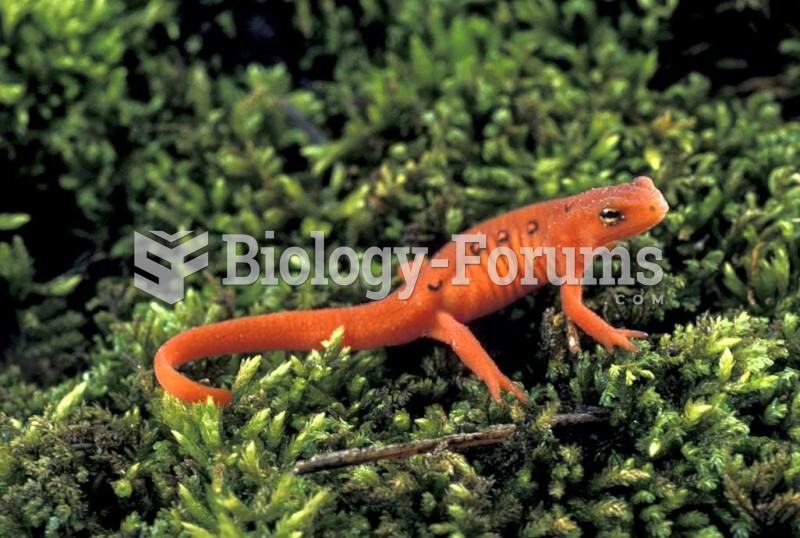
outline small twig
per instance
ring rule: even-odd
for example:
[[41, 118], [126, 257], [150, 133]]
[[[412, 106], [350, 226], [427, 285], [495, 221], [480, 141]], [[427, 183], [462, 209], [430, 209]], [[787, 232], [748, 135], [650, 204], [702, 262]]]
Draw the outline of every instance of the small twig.
[[[491, 427], [481, 432], [449, 435], [437, 438], [407, 442], [380, 447], [373, 447], [348, 449], [315, 456], [308, 460], [298, 462], [292, 471], [298, 475], [373, 462], [383, 459], [394, 459], [446, 449], [459, 449], [483, 445], [498, 444], [509, 438], [517, 432], [517, 426], [513, 424], [503, 424]], [[567, 413], [555, 415], [550, 422], [551, 427], [564, 426], [604, 421], [601, 413]]]

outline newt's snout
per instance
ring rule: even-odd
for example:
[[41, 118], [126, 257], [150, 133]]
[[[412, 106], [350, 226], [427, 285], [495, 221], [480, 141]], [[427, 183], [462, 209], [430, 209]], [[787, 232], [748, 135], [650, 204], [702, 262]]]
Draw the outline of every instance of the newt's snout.
[[650, 209], [657, 214], [659, 223], [662, 220], [669, 210], [669, 206], [663, 195], [655, 186], [652, 180], [649, 177], [641, 176], [634, 179], [631, 183], [635, 186], [650, 191]]

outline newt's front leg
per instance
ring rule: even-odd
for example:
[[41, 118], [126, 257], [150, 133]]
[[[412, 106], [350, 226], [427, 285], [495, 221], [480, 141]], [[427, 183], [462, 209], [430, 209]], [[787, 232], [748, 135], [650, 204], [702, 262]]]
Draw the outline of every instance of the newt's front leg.
[[509, 378], [502, 373], [469, 329], [464, 325], [455, 320], [451, 315], [445, 312], [438, 312], [435, 316], [434, 326], [426, 332], [426, 336], [440, 341], [450, 346], [458, 356], [462, 362], [484, 382], [493, 398], [496, 402], [501, 403], [500, 389], [511, 392], [521, 401], [527, 403], [528, 398]]
[[613, 327], [582, 303], [582, 286], [578, 284], [564, 284], [559, 287], [564, 314], [586, 333], [602, 345], [610, 352], [617, 346], [629, 351], [638, 352], [639, 350], [630, 340], [630, 338], [646, 338], [648, 334], [640, 331], [617, 328]]

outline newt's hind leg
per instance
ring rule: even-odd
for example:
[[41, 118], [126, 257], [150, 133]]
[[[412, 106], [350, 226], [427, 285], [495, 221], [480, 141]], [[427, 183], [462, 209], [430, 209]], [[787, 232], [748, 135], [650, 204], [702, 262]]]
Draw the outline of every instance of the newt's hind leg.
[[493, 399], [499, 403], [501, 403], [500, 390], [511, 392], [523, 402], [528, 402], [527, 396], [506, 376], [499, 369], [469, 329], [464, 325], [455, 320], [451, 315], [443, 312], [436, 313], [434, 326], [426, 332], [426, 336], [440, 341], [450, 346], [464, 364], [478, 376], [486, 385]]

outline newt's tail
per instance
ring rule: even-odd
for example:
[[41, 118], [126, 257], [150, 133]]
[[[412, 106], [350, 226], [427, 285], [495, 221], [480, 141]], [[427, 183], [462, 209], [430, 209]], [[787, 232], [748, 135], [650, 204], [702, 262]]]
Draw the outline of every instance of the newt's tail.
[[425, 314], [411, 301], [402, 301], [394, 294], [380, 301], [353, 307], [284, 312], [234, 319], [191, 329], [175, 336], [162, 345], [154, 357], [155, 374], [162, 387], [170, 394], [187, 402], [203, 402], [209, 395], [219, 405], [227, 405], [233, 396], [229, 391], [205, 386], [183, 376], [174, 368], [190, 361], [209, 356], [237, 353], [250, 353], [272, 350], [306, 350], [319, 349], [322, 341], [327, 339], [337, 327], [345, 326], [344, 344], [355, 350], [406, 343], [422, 336], [425, 325]]

